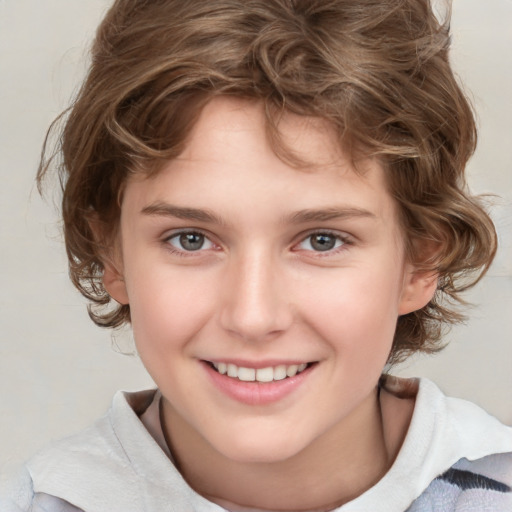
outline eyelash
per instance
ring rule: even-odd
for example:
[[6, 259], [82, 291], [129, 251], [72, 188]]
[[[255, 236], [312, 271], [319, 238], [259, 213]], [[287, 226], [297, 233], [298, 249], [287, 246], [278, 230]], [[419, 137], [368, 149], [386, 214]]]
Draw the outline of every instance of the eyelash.
[[[323, 251], [305, 250], [308, 252], [314, 253], [316, 257], [326, 257], [346, 250], [347, 246], [353, 245], [353, 240], [349, 235], [329, 230], [316, 230], [301, 236], [300, 242], [294, 244], [294, 247], [303, 243], [310, 239], [316, 235], [323, 235], [335, 238], [337, 242], [342, 242], [339, 246]], [[163, 239], [163, 242], [168, 250], [174, 255], [181, 257], [196, 257], [205, 250], [202, 247], [194, 251], [183, 249], [178, 249], [169, 242], [184, 235], [200, 235], [204, 238], [204, 242], [208, 241], [213, 246], [217, 245], [209, 239], [209, 235], [199, 230], [184, 230], [182, 231], [175, 232]]]

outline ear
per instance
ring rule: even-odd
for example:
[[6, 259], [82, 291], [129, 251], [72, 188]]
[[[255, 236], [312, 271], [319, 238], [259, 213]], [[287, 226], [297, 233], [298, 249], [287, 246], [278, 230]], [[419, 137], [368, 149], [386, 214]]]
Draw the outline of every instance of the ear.
[[123, 268], [121, 248], [119, 236], [115, 237], [107, 242], [107, 238], [103, 229], [101, 223], [96, 215], [92, 215], [87, 219], [94, 238], [100, 249], [100, 257], [103, 268], [103, 273], [102, 280], [105, 289], [111, 297], [119, 303], [125, 305], [129, 303], [128, 295], [123, 275]]
[[417, 271], [412, 265], [407, 265], [403, 288], [399, 306], [399, 315], [404, 315], [423, 308], [433, 297], [438, 285], [438, 273]]
[[114, 264], [112, 261], [103, 262], [104, 267], [103, 274], [103, 284], [109, 295], [119, 303], [125, 305], [129, 303], [128, 295], [125, 281], [121, 270], [119, 270], [119, 265]]

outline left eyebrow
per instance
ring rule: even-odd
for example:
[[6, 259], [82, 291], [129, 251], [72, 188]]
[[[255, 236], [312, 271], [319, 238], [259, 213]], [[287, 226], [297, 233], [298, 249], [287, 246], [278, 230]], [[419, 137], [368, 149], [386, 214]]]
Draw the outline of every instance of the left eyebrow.
[[310, 222], [315, 222], [328, 221], [337, 219], [358, 218], [364, 218], [377, 219], [376, 215], [368, 210], [359, 208], [349, 207], [331, 207], [333, 208], [317, 209], [308, 209], [299, 211], [292, 214], [284, 220], [290, 222], [288, 223], [298, 224]]

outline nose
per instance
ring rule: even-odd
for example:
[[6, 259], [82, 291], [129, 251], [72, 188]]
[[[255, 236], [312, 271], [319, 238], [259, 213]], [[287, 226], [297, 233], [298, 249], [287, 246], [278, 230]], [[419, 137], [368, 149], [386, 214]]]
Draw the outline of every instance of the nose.
[[261, 341], [273, 339], [288, 328], [293, 321], [293, 309], [288, 299], [285, 283], [285, 278], [279, 264], [273, 261], [272, 255], [266, 255], [262, 251], [244, 255], [230, 263], [223, 289], [222, 298], [221, 324], [223, 328], [239, 338], [249, 341]]

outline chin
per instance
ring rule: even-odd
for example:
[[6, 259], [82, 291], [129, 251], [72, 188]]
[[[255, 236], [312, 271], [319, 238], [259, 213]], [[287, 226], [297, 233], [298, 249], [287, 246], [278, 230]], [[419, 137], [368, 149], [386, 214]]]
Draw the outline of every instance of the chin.
[[230, 447], [230, 450], [223, 450], [223, 455], [234, 462], [245, 464], [273, 464], [282, 462], [292, 458], [300, 452], [300, 449], [298, 450], [291, 447], [284, 447], [280, 446], [278, 450], [267, 446], [263, 448], [255, 446], [245, 446], [237, 448]]
[[309, 444], [307, 441], [295, 435], [291, 435], [289, 430], [281, 433], [276, 429], [272, 432], [258, 431], [258, 429], [247, 429], [224, 437], [224, 439], [211, 443], [213, 447], [225, 457], [238, 463], [253, 463], [268, 464], [281, 462], [291, 458], [303, 451]]

